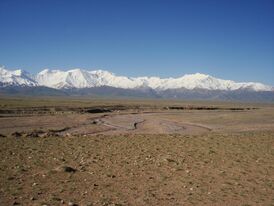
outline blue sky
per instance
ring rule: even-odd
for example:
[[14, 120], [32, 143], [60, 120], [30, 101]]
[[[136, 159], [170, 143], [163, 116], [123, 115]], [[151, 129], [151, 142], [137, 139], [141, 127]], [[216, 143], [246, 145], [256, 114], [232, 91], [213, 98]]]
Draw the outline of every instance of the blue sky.
[[21, 68], [32, 73], [35, 73], [45, 68], [67, 70], [72, 68], [97, 69], [104, 69], [120, 75], [135, 76], [144, 76], [177, 77], [187, 73], [206, 73], [217, 77], [239, 81], [257, 81], [274, 85], [274, 0], [163, 0], [136, 0], [110, 1], [100, 0], [96, 1], [42, 0], [0, 0], [0, 64], [9, 69]]

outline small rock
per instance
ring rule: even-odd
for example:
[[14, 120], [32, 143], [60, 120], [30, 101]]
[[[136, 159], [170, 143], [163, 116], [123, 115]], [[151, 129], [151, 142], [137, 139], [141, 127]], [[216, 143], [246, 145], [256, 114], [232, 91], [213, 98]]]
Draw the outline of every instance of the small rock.
[[97, 124], [98, 122], [99, 121], [96, 120], [92, 121], [92, 124]]
[[57, 197], [53, 197], [52, 200], [57, 201], [61, 201], [61, 199]]
[[21, 137], [22, 135], [22, 134], [18, 132], [15, 132], [11, 134], [13, 137]]
[[31, 197], [31, 198], [29, 199], [33, 201], [37, 199], [35, 197]]
[[0, 133], [0, 138], [3, 137], [1, 138], [7, 137], [5, 135], [1, 134]]
[[59, 167], [55, 170], [62, 172], [75, 173], [77, 170], [76, 169], [69, 166], [61, 166]]
[[39, 137], [39, 133], [35, 131], [31, 132], [30, 132], [26, 134], [26, 137], [31, 137], [29, 138], [35, 137]]
[[72, 202], [68, 202], [68, 206], [78, 206], [78, 205]]

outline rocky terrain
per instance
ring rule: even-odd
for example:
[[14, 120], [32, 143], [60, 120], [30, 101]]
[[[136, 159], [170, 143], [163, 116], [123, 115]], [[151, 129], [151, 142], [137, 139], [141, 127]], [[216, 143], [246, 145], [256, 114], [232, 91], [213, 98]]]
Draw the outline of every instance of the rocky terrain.
[[274, 175], [273, 170], [274, 152], [274, 107], [270, 104], [253, 104], [206, 102], [188, 102], [170, 101], [63, 99], [17, 99], [3, 98], [0, 104], [0, 205], [139, 205], [274, 205]]

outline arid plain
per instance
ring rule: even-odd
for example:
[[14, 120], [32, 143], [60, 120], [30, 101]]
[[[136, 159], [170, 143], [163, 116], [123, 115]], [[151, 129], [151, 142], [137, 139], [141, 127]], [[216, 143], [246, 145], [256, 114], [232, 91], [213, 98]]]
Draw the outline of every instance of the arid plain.
[[66, 98], [22, 98], [0, 97], [0, 205], [274, 205], [274, 104], [220, 102], [124, 99]]

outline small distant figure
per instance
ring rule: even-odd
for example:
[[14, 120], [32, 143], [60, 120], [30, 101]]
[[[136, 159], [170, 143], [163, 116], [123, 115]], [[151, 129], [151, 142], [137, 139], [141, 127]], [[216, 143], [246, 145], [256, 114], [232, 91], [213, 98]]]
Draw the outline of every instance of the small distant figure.
[[135, 122], [134, 124], [134, 128], [137, 129], [137, 124], [139, 123]]

